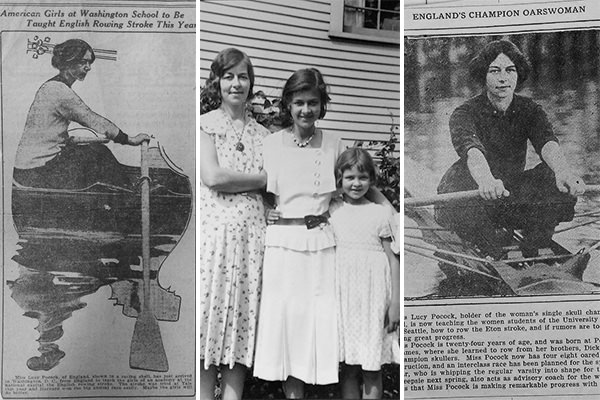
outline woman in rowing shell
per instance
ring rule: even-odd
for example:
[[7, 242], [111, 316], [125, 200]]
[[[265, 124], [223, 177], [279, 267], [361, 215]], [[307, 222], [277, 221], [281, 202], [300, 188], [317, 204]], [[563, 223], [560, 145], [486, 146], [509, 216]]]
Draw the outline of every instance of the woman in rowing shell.
[[[583, 181], [572, 172], [563, 154], [546, 114], [541, 107], [530, 99], [513, 93], [522, 86], [528, 75], [530, 67], [526, 58], [511, 41], [499, 40], [488, 43], [471, 62], [469, 68], [471, 76], [484, 87], [483, 93], [467, 101], [453, 112], [449, 123], [452, 142], [460, 158], [444, 175], [438, 187], [438, 193], [478, 189], [481, 198], [452, 206], [444, 205], [436, 207], [436, 220], [442, 225], [453, 229], [462, 237], [475, 243], [485, 252], [493, 253], [499, 238], [497, 228], [523, 229], [524, 238], [521, 244], [521, 249], [525, 257], [537, 256], [539, 248], [548, 247], [557, 223], [573, 219], [576, 197], [585, 191]], [[543, 161], [531, 169], [525, 170], [528, 139]]]
[[101, 182], [123, 187], [130, 185], [121, 165], [106, 146], [98, 143], [83, 145], [75, 145], [69, 141], [68, 128], [71, 121], [92, 129], [117, 143], [136, 146], [149, 139], [149, 135], [145, 134], [129, 137], [118, 128], [114, 123], [92, 111], [71, 88], [76, 79], [83, 82], [95, 59], [94, 51], [88, 43], [79, 39], [71, 39], [53, 47], [52, 66], [59, 70], [59, 74], [44, 83], [38, 90], [28, 113], [23, 134], [17, 149], [13, 177], [16, 182], [24, 186], [60, 189], [75, 189], [84, 188], [97, 182]]

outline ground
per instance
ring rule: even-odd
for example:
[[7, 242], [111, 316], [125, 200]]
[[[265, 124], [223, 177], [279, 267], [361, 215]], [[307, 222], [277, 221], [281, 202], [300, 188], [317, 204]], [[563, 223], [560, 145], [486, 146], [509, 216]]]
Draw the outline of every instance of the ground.
[[[285, 399], [282, 389], [281, 382], [272, 382], [266, 381], [253, 377], [250, 371], [247, 376], [243, 397], [245, 399]], [[384, 390], [383, 399], [399, 399], [400, 381], [400, 367], [397, 365], [385, 365], [383, 368], [383, 388]], [[337, 399], [341, 398], [338, 384], [331, 385], [307, 385], [306, 389], [305, 398], [312, 399]]]

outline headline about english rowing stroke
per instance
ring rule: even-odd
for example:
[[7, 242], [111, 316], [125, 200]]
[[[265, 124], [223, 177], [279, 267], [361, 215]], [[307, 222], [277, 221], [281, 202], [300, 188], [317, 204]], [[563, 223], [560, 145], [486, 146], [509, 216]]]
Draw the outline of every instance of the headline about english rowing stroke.
[[176, 31], [196, 30], [195, 11], [191, 9], [155, 9], [149, 8], [120, 10], [94, 9], [90, 8], [74, 9], [51, 8], [37, 9], [29, 8], [20, 10], [13, 8], [0, 8], [0, 26], [3, 20], [14, 18], [20, 20], [20, 25], [28, 28], [40, 30], [53, 29], [95, 29], [128, 30], [132, 29]]
[[509, 18], [530, 17], [537, 18], [542, 17], [565, 16], [574, 14], [579, 15], [586, 13], [586, 9], [585, 5], [578, 5], [576, 6], [560, 6], [527, 8], [521, 8], [485, 9], [481, 9], [466, 11], [438, 11], [432, 12], [418, 11], [412, 12], [412, 20], [480, 20]]

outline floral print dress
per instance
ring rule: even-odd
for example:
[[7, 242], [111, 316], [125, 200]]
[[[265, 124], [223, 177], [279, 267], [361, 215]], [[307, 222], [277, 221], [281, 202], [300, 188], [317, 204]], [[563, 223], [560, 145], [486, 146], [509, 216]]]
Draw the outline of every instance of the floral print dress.
[[[200, 279], [201, 283], [200, 300], [200, 357], [206, 369], [211, 365], [225, 364], [232, 368], [236, 362], [250, 367], [253, 361], [255, 336], [259, 306], [265, 230], [266, 226], [262, 198], [258, 193], [252, 192], [231, 194], [218, 192], [210, 189], [201, 183], [199, 190], [200, 202]], [[262, 140], [270, 132], [251, 118], [240, 133], [235, 131], [230, 116], [218, 109], [201, 116], [200, 126], [202, 131], [210, 135], [214, 141], [220, 166], [228, 169], [246, 173], [258, 173], [262, 165]], [[241, 141], [243, 151], [235, 146]]]

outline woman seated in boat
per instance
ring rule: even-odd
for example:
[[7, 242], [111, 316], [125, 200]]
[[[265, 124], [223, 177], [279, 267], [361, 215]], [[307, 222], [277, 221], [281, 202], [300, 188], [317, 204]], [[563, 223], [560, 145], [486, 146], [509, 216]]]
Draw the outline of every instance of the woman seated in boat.
[[[539, 248], [548, 248], [557, 223], [573, 219], [576, 196], [584, 193], [585, 187], [582, 180], [572, 172], [563, 154], [546, 114], [538, 104], [528, 98], [515, 94], [515, 90], [521, 88], [529, 73], [530, 67], [526, 58], [512, 42], [505, 40], [489, 42], [470, 63], [469, 70], [472, 77], [484, 87], [483, 93], [467, 101], [456, 109], [451, 116], [449, 125], [452, 142], [460, 159], [452, 165], [443, 177], [438, 187], [438, 193], [478, 189], [481, 198], [473, 201], [436, 206], [436, 222], [456, 231], [460, 236], [475, 243], [481, 250], [492, 253], [496, 251], [502, 228], [523, 230], [522, 252], [525, 257], [537, 256]], [[528, 139], [543, 162], [531, 169], [525, 170]]]
[[118, 128], [115, 124], [91, 110], [74, 91], [71, 87], [76, 80], [83, 81], [96, 57], [89, 43], [78, 39], [71, 39], [53, 47], [52, 66], [59, 70], [59, 74], [43, 83], [37, 92], [28, 113], [23, 133], [17, 149], [13, 178], [19, 184], [32, 187], [63, 189], [71, 189], [84, 188], [98, 182], [124, 187], [131, 186], [121, 165], [105, 145], [98, 143], [77, 146], [69, 141], [68, 126], [72, 121], [89, 128], [117, 143], [136, 146], [149, 139], [149, 135], [145, 134], [129, 137]]

